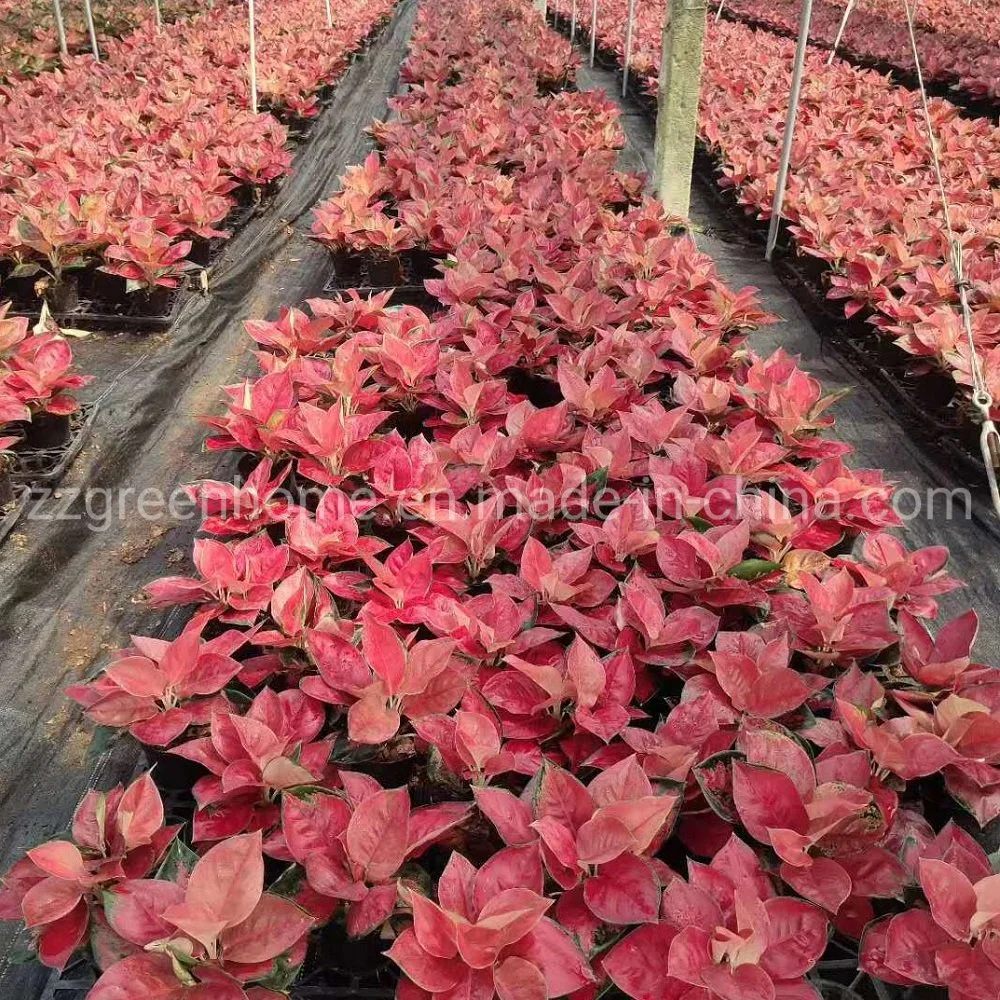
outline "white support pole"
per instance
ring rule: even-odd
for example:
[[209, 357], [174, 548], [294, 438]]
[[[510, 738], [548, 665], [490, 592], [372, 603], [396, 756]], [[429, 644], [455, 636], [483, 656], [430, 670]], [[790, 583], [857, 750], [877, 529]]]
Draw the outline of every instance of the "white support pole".
[[100, 61], [100, 54], [95, 26], [92, 12], [91, 0], [84, 0], [85, 13], [92, 50], [95, 61]]
[[593, 0], [590, 33], [590, 41], [589, 64], [592, 69], [594, 67], [595, 61], [597, 34], [598, 0]]
[[715, 21], [717, 22], [721, 19], [724, 7], [725, 0], [719, 0], [719, 4], [716, 12]]
[[153, 0], [155, 15], [155, 20], [157, 28], [161, 28], [163, 23], [160, 0]]
[[333, 17], [331, 0], [325, 0], [325, 5], [326, 21], [328, 29], [333, 28]]
[[250, 89], [250, 99], [251, 109], [255, 115], [258, 111], [257, 69], [256, 46], [255, 0], [248, 0], [249, 36], [249, 67]]
[[849, 0], [843, 14], [835, 40], [827, 61], [828, 66], [832, 64], [843, 37], [849, 18], [855, 5], [855, 0]]
[[64, 56], [68, 55], [68, 49], [65, 30], [65, 26], [61, 4], [61, 0], [54, 0], [54, 13], [59, 45], [60, 53]]
[[623, 73], [622, 96], [626, 97], [627, 95], [633, 36], [633, 25], [635, 4], [635, 0], [629, 0], [624, 66]]
[[777, 239], [783, 204], [800, 95], [802, 78], [811, 21], [812, 0], [803, 0], [797, 46], [795, 56], [783, 142], [769, 228], [765, 257], [767, 261], [771, 260]]
[[571, 39], [570, 37], [571, 44], [575, 44], [575, 38], [577, 22], [577, 0], [572, 0], [571, 27], [570, 31], [571, 33]]

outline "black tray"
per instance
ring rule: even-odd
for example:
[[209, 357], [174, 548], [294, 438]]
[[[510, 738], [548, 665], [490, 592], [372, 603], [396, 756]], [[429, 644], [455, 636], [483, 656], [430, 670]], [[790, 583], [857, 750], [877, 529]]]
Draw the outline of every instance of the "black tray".
[[14, 498], [12, 503], [5, 508], [0, 508], [0, 543], [2, 543], [14, 528], [27, 507], [31, 499], [31, 489], [22, 484], [13, 486]]
[[61, 479], [79, 452], [91, 428], [98, 409], [97, 402], [84, 404], [71, 417], [71, 430], [69, 439], [63, 444], [55, 447], [13, 449], [15, 464], [10, 477], [14, 483], [35, 487], [51, 487]]
[[434, 268], [434, 258], [422, 251], [408, 251], [399, 255], [403, 282], [398, 285], [386, 285], [373, 280], [370, 272], [368, 255], [362, 254], [335, 254], [332, 270], [322, 290], [322, 295], [330, 297], [346, 297], [349, 291], [353, 291], [364, 297], [392, 291], [391, 305], [412, 305], [427, 311], [437, 311], [440, 307], [438, 300], [426, 290], [423, 281], [427, 278], [435, 278], [441, 276]]
[[[99, 311], [104, 304], [82, 298], [74, 309], [63, 312], [52, 311], [51, 316], [60, 327], [94, 330], [140, 332], [167, 329], [172, 325], [182, 308], [187, 295], [187, 290], [183, 283], [178, 288], [169, 290], [165, 306], [161, 312], [145, 314], [138, 307], [138, 300], [123, 304], [118, 311]], [[12, 310], [9, 315], [28, 318], [31, 324], [37, 323], [41, 317], [40, 309], [26, 310]]]

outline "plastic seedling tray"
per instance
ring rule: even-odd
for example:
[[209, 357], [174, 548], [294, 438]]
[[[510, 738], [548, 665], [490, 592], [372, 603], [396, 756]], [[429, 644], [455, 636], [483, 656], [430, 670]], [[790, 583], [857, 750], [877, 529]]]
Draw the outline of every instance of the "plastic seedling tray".
[[[180, 312], [186, 298], [186, 289], [182, 286], [176, 289], [167, 290], [167, 294], [154, 300], [155, 305], [150, 306], [136, 295], [118, 302], [81, 298], [73, 309], [61, 312], [52, 311], [51, 315], [60, 327], [93, 330], [141, 332], [167, 329], [172, 325]], [[40, 318], [40, 309], [14, 309], [10, 315], [27, 317], [30, 323], [37, 323]]]
[[423, 278], [437, 276], [437, 272], [433, 270], [432, 258], [425, 254], [404, 253], [400, 255], [400, 269], [402, 280], [400, 284], [389, 285], [372, 273], [371, 260], [367, 255], [359, 254], [338, 257], [323, 288], [323, 295], [331, 297], [344, 297], [348, 291], [356, 291], [362, 298], [386, 292], [392, 292], [392, 305], [412, 305], [425, 310], [437, 310], [440, 304], [424, 287]]
[[21, 516], [25, 511], [31, 499], [31, 489], [22, 484], [13, 485], [14, 498], [11, 502], [0, 508], [0, 543], [2, 543], [15, 527]]
[[49, 487], [55, 485], [63, 476], [79, 452], [90, 431], [98, 409], [97, 403], [84, 404], [71, 418], [70, 435], [65, 442], [57, 446], [36, 448], [19, 446], [14, 449], [15, 464], [10, 477], [14, 483], [34, 487]]

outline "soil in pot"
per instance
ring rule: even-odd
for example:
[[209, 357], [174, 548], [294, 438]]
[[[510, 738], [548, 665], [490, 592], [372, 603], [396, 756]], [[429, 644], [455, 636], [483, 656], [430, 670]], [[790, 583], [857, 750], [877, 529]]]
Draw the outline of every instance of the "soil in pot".
[[404, 278], [402, 262], [398, 256], [393, 255], [389, 256], [373, 256], [368, 263], [368, 271], [370, 280], [373, 286], [380, 287], [396, 286], [404, 283]]
[[44, 294], [50, 310], [54, 313], [59, 314], [73, 311], [79, 305], [79, 287], [76, 277], [63, 276], [61, 281], [50, 283]]
[[52, 449], [61, 447], [68, 443], [72, 435], [72, 422], [71, 415], [42, 413], [35, 415], [31, 422], [24, 424], [24, 438], [21, 447], [29, 449]]

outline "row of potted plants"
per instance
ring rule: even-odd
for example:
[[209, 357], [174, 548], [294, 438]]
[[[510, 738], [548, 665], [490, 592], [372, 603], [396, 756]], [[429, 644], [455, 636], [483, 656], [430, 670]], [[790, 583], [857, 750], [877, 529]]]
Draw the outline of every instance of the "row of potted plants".
[[[60, 46], [53, 5], [49, 0], [1, 0], [0, 5], [0, 81], [10, 82], [54, 68], [60, 63]], [[94, 0], [92, 7], [95, 29], [100, 46], [109, 38], [123, 37], [155, 14], [152, 0]], [[90, 41], [83, 3], [78, 0], [67, 0], [61, 6], [68, 51], [73, 56], [90, 51]], [[194, 14], [210, 5], [204, 0], [161, 0], [161, 14], [164, 20], [173, 21]]]
[[[796, 252], [823, 265], [826, 297], [843, 304], [845, 317], [865, 318], [885, 339], [886, 349], [900, 348], [919, 393], [920, 375], [941, 372], [958, 384], [944, 404], [935, 398], [934, 405], [958, 426], [970, 415], [970, 356], [958, 306], [959, 295], [948, 264], [948, 239], [918, 95], [878, 74], [837, 60], [827, 67], [824, 52], [810, 48], [784, 209]], [[768, 219], [773, 199], [795, 43], [737, 23], [718, 22], [708, 26], [698, 137], [718, 162], [719, 184], [733, 192], [746, 211]], [[962, 246], [976, 340], [992, 393], [1000, 399], [1000, 318], [995, 305], [997, 219], [992, 188], [1000, 145], [1000, 131], [986, 119], [964, 119], [948, 101], [931, 99], [931, 114], [954, 227]], [[638, 0], [631, 65], [646, 94], [656, 95], [665, 4], [662, 0]], [[604, 47], [624, 59], [623, 25], [627, 22], [627, 0], [601, 3], [598, 37]]]
[[[1000, 814], [1000, 687], [973, 655], [976, 613], [938, 623], [938, 597], [957, 588], [941, 546], [911, 552], [893, 534], [892, 487], [878, 471], [851, 469], [820, 385], [782, 352], [759, 358], [750, 330], [766, 320], [751, 289], [727, 289], [710, 261], [615, 163], [623, 138], [615, 105], [600, 93], [550, 92], [551, 52], [565, 51], [527, 0], [445, 0], [421, 8], [392, 122], [375, 124], [379, 152], [343, 178], [360, 205], [433, 220], [436, 312], [348, 295], [247, 323], [262, 373], [229, 388], [208, 447], [242, 453], [243, 477], [189, 487], [206, 514], [192, 575], [163, 578], [146, 588], [153, 606], [193, 605], [193, 620], [175, 640], [137, 636], [95, 678], [68, 691], [95, 723], [137, 738], [161, 764], [125, 789], [89, 793], [75, 814], [71, 837], [36, 847], [6, 875], [0, 911], [31, 929], [43, 961], [58, 968], [83, 947], [103, 972], [89, 1000], [160, 995], [193, 1000], [276, 1000], [289, 991], [312, 938], [316, 963], [337, 931], [381, 949], [400, 971], [398, 998], [590, 999], [613, 990], [632, 998], [817, 998], [829, 939], [859, 942], [861, 968], [889, 983], [947, 985], [954, 1000], [994, 1000], [1000, 983], [992, 868], [977, 840], [947, 817], [960, 808], [984, 825]], [[190, 766], [193, 818], [183, 832], [168, 822], [158, 790], [170, 759]]]
[[74, 372], [71, 346], [56, 328], [32, 332], [26, 318], [8, 316], [9, 302], [0, 307], [0, 514], [4, 514], [15, 498], [8, 467], [13, 447], [26, 443], [40, 448], [63, 442], [68, 425], [68, 418], [80, 408], [73, 394], [91, 379]]
[[[1000, 33], [989, 6], [981, 1], [967, 3], [963, 0], [945, 0], [933, 5], [915, 4], [915, 37], [925, 80], [952, 86], [959, 92], [977, 99], [997, 100], [1000, 96]], [[838, 50], [857, 61], [873, 62], [896, 69], [910, 77], [916, 72], [904, 7], [900, 0], [882, 0], [860, 6], [851, 13]], [[799, 6], [791, 0], [764, 3], [757, 0], [735, 0], [724, 7], [731, 13], [787, 33], [798, 34]], [[816, 44], [830, 48], [837, 38], [844, 12], [844, 4], [819, 0], [814, 5], [809, 38]]]
[[[0, 157], [5, 167], [0, 183], [0, 259], [6, 262], [6, 290], [21, 308], [30, 308], [43, 295], [55, 311], [69, 311], [78, 298], [110, 298], [179, 285], [193, 246], [226, 235], [226, 219], [240, 203], [246, 205], [291, 168], [286, 129], [272, 113], [253, 114], [249, 108], [247, 65], [248, 29], [243, 5], [220, 6], [158, 32], [150, 23], [110, 45], [102, 64], [80, 56], [59, 73], [42, 74], [6, 89]], [[335, 27], [328, 29], [318, 0], [267, 0], [257, 5], [259, 90], [263, 107], [287, 116], [310, 118], [318, 113], [320, 91], [340, 78], [352, 57], [394, 9], [393, 0], [350, 0], [338, 6]]]

